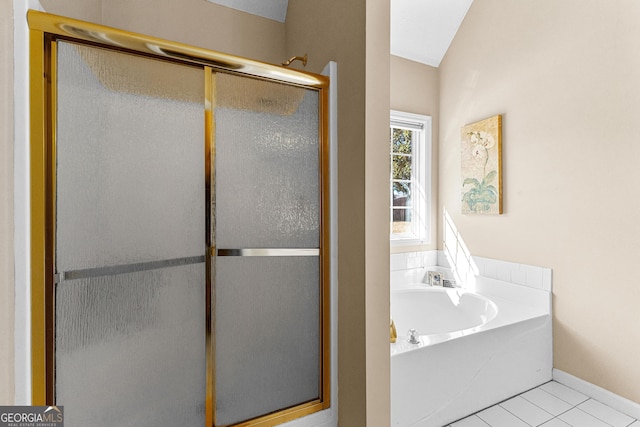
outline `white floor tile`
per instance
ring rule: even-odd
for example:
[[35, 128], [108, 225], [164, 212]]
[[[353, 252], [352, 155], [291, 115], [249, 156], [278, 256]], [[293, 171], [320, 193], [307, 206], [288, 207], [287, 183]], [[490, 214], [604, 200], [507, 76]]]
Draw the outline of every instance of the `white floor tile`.
[[590, 399], [577, 406], [583, 411], [615, 427], [628, 427], [634, 420], [634, 419], [620, 412], [593, 399]]
[[540, 427], [571, 427], [570, 425], [564, 422], [557, 418], [555, 418], [541, 425]]
[[505, 409], [528, 424], [533, 426], [537, 426], [553, 418], [553, 415], [549, 413], [537, 406], [520, 396], [518, 396], [499, 404]]
[[530, 427], [525, 422], [515, 416], [499, 405], [496, 405], [478, 413], [477, 416], [492, 427]]
[[548, 392], [570, 404], [574, 406], [586, 401], [588, 397], [566, 386], [555, 381], [550, 382], [545, 384], [539, 387]]
[[488, 427], [488, 424], [487, 424], [475, 415], [471, 416], [456, 422], [450, 425], [450, 427]]
[[571, 409], [572, 405], [549, 393], [540, 388], [537, 388], [520, 395], [525, 399], [555, 416], [556, 416]]
[[560, 419], [573, 427], [610, 427], [608, 424], [586, 413], [579, 409], [575, 408], [559, 416]]
[[531, 426], [550, 427], [640, 427], [640, 420], [635, 419], [555, 381], [552, 381], [541, 386], [447, 426], [448, 427], [527, 427]]

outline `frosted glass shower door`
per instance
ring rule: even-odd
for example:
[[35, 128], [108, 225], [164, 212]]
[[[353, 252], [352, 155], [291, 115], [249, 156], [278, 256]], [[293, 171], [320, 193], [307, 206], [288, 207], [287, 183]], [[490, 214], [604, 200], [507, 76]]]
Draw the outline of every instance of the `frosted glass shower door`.
[[55, 147], [55, 404], [65, 406], [66, 427], [158, 426], [203, 426], [205, 414], [206, 349], [205, 344], [205, 256], [204, 74], [202, 69], [63, 41], [57, 44]]
[[322, 299], [320, 246], [321, 214], [319, 119], [319, 96], [318, 91], [219, 73], [215, 77], [215, 221], [212, 233], [217, 250], [214, 264], [215, 426], [227, 426], [320, 399], [322, 391], [321, 310]]

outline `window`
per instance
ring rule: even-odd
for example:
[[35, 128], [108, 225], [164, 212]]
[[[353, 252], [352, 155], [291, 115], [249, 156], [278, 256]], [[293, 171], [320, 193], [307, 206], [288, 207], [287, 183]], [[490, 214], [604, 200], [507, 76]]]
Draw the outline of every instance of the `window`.
[[419, 244], [426, 243], [430, 240], [429, 225], [430, 173], [431, 131], [431, 117], [392, 110], [390, 116], [390, 160], [391, 164], [390, 185], [390, 237], [392, 244]]

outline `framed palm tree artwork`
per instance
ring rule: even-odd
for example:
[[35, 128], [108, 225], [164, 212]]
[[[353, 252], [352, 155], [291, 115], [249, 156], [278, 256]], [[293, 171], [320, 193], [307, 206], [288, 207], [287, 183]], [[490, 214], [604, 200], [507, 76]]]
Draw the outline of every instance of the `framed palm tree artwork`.
[[463, 214], [476, 214], [497, 215], [503, 213], [502, 192], [502, 115], [495, 116], [464, 126], [461, 130], [461, 151], [462, 191], [461, 209]]

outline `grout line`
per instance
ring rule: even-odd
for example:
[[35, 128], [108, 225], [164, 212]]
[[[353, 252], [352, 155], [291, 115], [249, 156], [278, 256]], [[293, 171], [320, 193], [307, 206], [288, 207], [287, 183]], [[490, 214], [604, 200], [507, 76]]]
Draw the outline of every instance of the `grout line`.
[[479, 420], [484, 424], [488, 426], [489, 427], [493, 427], [478, 416], [477, 415], [478, 412], [477, 412], [473, 414], [472, 414], [452, 422], [444, 427], [453, 427], [453, 423], [454, 424], [468, 418], [474, 417]]
[[[628, 416], [620, 411], [616, 410], [616, 409], [609, 406], [593, 398], [589, 398], [588, 400], [583, 402], [578, 405], [576, 405], [576, 408], [589, 415], [592, 417], [597, 419], [613, 427], [616, 427], [612, 424], [611, 424], [605, 420], [602, 419], [596, 415], [588, 412], [577, 406], [581, 405], [589, 400], [593, 400], [593, 401], [605, 406], [608, 408], [620, 413], [620, 414]], [[638, 420], [634, 418], [629, 416], [633, 420], [629, 423], [624, 427], [628, 427]]]
[[581, 379], [556, 368], [553, 368], [552, 373], [554, 380], [595, 400], [636, 420], [640, 419], [640, 402], [635, 402]]
[[632, 418], [632, 421], [624, 427], [628, 427], [638, 420], [604, 403], [599, 401], [599, 400], [592, 398], [590, 398], [576, 406], [576, 408], [601, 421], [613, 427], [615, 427], [614, 425], [600, 418], [596, 415], [588, 412], [577, 406], [581, 405], [589, 400], [593, 400], [595, 402], [605, 406], [608, 408], [628, 417]]
[[[538, 426], [533, 426], [530, 424], [525, 420], [519, 417], [519, 416], [512, 412], [508, 409], [500, 404], [497, 405], [521, 421], [525, 424], [532, 427], [536, 427]], [[511, 397], [514, 398], [519, 396], [521, 395], [516, 395], [518, 396]], [[552, 415], [551, 413], [550, 415]]]
[[[544, 385], [556, 380], [551, 380], [540, 385], [524, 391], [519, 394], [510, 397], [477, 412], [455, 421], [444, 427], [452, 427], [455, 423], [467, 418], [474, 417], [489, 427], [494, 427], [479, 416], [478, 413], [495, 406], [499, 406], [506, 411], [529, 426], [531, 425], [523, 419], [500, 404], [519, 396], [538, 408], [552, 416], [552, 418], [537, 426], [532, 426], [533, 427], [539, 427], [555, 419], [557, 419], [566, 424], [569, 424], [558, 417], [574, 409], [577, 409], [585, 414], [598, 420], [609, 426], [614, 427], [612, 424], [590, 413], [585, 411], [578, 407], [589, 400], [593, 400], [615, 410], [615, 408], [587, 396], [587, 399], [575, 405], [563, 399], [556, 395], [541, 388]], [[539, 389], [550, 396], [563, 402], [570, 406], [570, 408], [556, 415], [551, 413], [523, 396], [521, 395], [535, 389]], [[632, 425], [639, 420], [632, 417], [632, 421], [625, 426], [628, 427]], [[577, 391], [571, 387], [559, 383], [572, 390]]]
[[487, 409], [494, 406], [499, 405], [513, 398], [521, 395], [528, 392], [538, 388], [541, 387], [541, 386], [553, 381], [554, 380], [550, 380], [535, 387], [533, 387], [513, 396], [507, 398], [497, 403], [486, 408], [484, 409]]
[[[553, 418], [557, 417], [558, 416], [551, 413], [545, 409], [541, 407], [533, 402], [530, 401], [520, 394], [519, 396], [527, 402], [531, 404], [544, 412], [548, 414]], [[548, 422], [547, 420], [546, 422]]]
[[[551, 393], [550, 393], [538, 386], [536, 388], [552, 397], [562, 401], [563, 402], [571, 406], [570, 408], [565, 411], [561, 412], [560, 414], [556, 415], [550, 413], [540, 406], [521, 395], [523, 399], [527, 400], [530, 403], [548, 413], [554, 417], [552, 418], [558, 418], [559, 416], [564, 414], [577, 407], [577, 405], [573, 405], [570, 403], [563, 400]], [[523, 394], [526, 393], [525, 391]]]
[[476, 414], [474, 414], [475, 417], [483, 423], [490, 427], [494, 427]]
[[583, 393], [579, 392], [573, 388], [565, 385], [559, 382], [552, 379], [552, 380], [548, 382], [555, 382], [571, 390], [579, 393], [588, 398], [584, 400], [574, 405], [574, 404], [551, 392], [547, 391], [543, 389], [542, 390], [564, 402], [575, 407], [585, 402], [591, 398]]
[[[576, 409], [591, 417], [596, 419], [600, 421], [609, 426], [614, 427], [616, 427], [606, 421], [601, 419], [595, 415], [587, 412], [578, 407], [578, 405], [576, 405], [574, 409]], [[587, 402], [585, 401], [580, 404]]]

